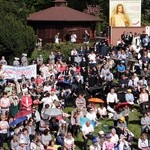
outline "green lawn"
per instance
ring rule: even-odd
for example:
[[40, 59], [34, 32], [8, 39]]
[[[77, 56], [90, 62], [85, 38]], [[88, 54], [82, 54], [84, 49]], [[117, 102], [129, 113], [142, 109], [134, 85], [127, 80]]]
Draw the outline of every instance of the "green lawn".
[[[134, 107], [134, 111], [130, 113], [129, 118], [129, 124], [128, 128], [134, 133], [135, 137], [135, 142], [133, 144], [134, 150], [137, 150], [137, 141], [139, 137], [141, 132], [140, 119], [141, 115], [138, 109], [139, 109], [138, 105], [135, 105]], [[113, 123], [112, 119], [106, 119], [102, 121], [99, 121], [99, 124], [96, 128], [95, 126], [95, 131], [96, 135], [102, 128], [102, 125], [106, 125], [113, 126]], [[75, 139], [75, 143], [77, 146], [76, 150], [82, 150], [83, 142], [82, 135], [81, 133], [77, 136], [79, 137]], [[67, 113], [71, 113], [71, 111], [75, 108], [70, 107], [66, 107], [68, 108], [65, 108], [65, 112]], [[4, 146], [5, 150], [8, 150], [8, 148], [7, 144], [4, 144]]]
[[[140, 114], [138, 105], [135, 105], [134, 107], [134, 111], [130, 113], [129, 118], [129, 124], [128, 128], [134, 133], [135, 137], [135, 143], [134, 141], [133, 146], [134, 150], [137, 150], [137, 141], [140, 135], [141, 131], [140, 120], [141, 114]], [[99, 121], [100, 124], [96, 127], [95, 128], [95, 133], [97, 133], [102, 129], [102, 125], [106, 125], [113, 126], [113, 122], [112, 119], [106, 119], [102, 121]], [[78, 137], [78, 138], [75, 139], [76, 142], [75, 142], [77, 146], [77, 150], [82, 150], [83, 142], [83, 141], [82, 137], [81, 132]], [[68, 113], [69, 113], [74, 109], [70, 107], [66, 107], [68, 108], [65, 108], [65, 112]]]

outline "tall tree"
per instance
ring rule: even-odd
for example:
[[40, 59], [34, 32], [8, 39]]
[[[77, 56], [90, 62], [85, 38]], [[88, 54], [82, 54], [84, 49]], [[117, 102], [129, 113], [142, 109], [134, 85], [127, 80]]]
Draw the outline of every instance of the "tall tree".
[[[12, 1], [10, 2], [7, 0], [0, 0], [0, 41], [0, 47], [1, 47], [0, 51], [1, 55], [4, 55], [10, 59], [13, 57], [11, 56], [20, 56], [22, 52], [30, 53], [34, 48], [35, 44], [35, 34], [32, 28], [28, 26], [27, 25], [25, 19], [26, 21], [26, 10], [20, 10], [20, 7], [13, 2]], [[20, 17], [19, 15], [20, 12]]]

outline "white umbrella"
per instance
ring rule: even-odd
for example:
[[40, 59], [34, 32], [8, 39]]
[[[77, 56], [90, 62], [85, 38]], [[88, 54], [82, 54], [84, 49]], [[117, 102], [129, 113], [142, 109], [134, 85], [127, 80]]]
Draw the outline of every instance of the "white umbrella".
[[44, 114], [49, 116], [52, 117], [61, 116], [63, 112], [62, 111], [62, 110], [55, 108], [51, 108], [47, 109], [44, 113]]

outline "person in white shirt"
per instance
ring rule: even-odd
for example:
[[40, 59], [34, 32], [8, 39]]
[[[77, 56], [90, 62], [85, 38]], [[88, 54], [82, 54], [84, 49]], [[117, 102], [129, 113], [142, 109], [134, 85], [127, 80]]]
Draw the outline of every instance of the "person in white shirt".
[[138, 148], [140, 149], [144, 149], [145, 147], [145, 150], [149, 149], [148, 148], [148, 138], [146, 133], [142, 133], [139, 139], [138, 140]]
[[126, 137], [123, 135], [121, 135], [120, 138], [119, 146], [119, 150], [130, 150], [130, 148], [129, 144], [126, 140]]
[[72, 33], [71, 36], [71, 42], [74, 43], [75, 43], [77, 39], [77, 35], [74, 33]]
[[49, 74], [49, 69], [45, 64], [41, 64], [40, 68], [39, 69], [40, 72], [44, 72], [43, 73], [45, 77]]
[[4, 91], [3, 96], [0, 100], [0, 104], [1, 110], [2, 115], [5, 115], [6, 112], [10, 110], [9, 109], [11, 103], [9, 98], [8, 97], [7, 93], [5, 92]]
[[105, 108], [103, 104], [99, 104], [101, 105], [97, 108], [97, 112], [101, 119], [105, 119], [103, 118], [107, 116], [107, 111], [106, 106]]
[[48, 81], [47, 83], [45, 83], [43, 90], [44, 92], [48, 91], [47, 92], [51, 91], [51, 87]]
[[54, 102], [54, 100], [58, 101], [59, 103], [58, 95], [57, 97], [55, 89], [52, 88], [50, 93], [50, 97], [53, 102]]
[[1, 115], [0, 128], [0, 147], [3, 147], [3, 143], [6, 142], [7, 138], [8, 128], [9, 130], [9, 125], [7, 121], [6, 122], [6, 118], [5, 115]]
[[69, 149], [74, 150], [75, 150], [74, 138], [73, 138], [71, 133], [69, 131], [64, 139], [64, 146], [67, 150], [71, 150]]
[[90, 65], [91, 64], [95, 64], [96, 62], [96, 55], [93, 50], [88, 56], [89, 60]]
[[88, 113], [87, 111], [86, 117], [92, 121], [94, 121], [96, 124], [96, 118], [97, 120], [96, 114], [93, 110], [92, 108], [88, 108]]
[[[112, 88], [108, 94], [107, 96], [107, 104], [109, 107], [106, 108], [111, 112], [113, 111], [111, 109], [108, 109], [108, 108], [111, 108], [114, 109], [114, 106], [116, 103], [118, 103], [118, 98], [117, 98], [117, 94], [115, 93], [115, 90]], [[113, 112], [114, 112], [114, 111]]]
[[48, 104], [50, 107], [51, 109], [53, 101], [50, 97], [50, 93], [47, 93], [45, 97], [41, 99], [43, 100], [40, 101], [40, 103], [43, 103], [43, 107], [44, 109], [46, 104]]
[[118, 147], [119, 138], [117, 134], [116, 135], [116, 130], [117, 129], [113, 128], [111, 130], [111, 142], [113, 142], [115, 147], [116, 150]]
[[92, 140], [95, 139], [95, 136], [92, 134], [94, 131], [93, 125], [89, 122], [91, 121], [87, 121], [86, 124], [85, 123], [82, 127], [82, 133], [84, 141], [84, 150], [87, 150], [87, 144], [88, 140]]

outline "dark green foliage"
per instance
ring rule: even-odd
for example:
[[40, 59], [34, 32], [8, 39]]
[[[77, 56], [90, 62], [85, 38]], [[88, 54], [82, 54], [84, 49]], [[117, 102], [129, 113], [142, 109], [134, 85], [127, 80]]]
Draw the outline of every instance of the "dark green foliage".
[[35, 34], [32, 28], [26, 25], [26, 15], [25, 11], [27, 10], [19, 10], [19, 7], [13, 2], [9, 2], [4, 0], [0, 0], [0, 14], [1, 12], [0, 19], [0, 54], [5, 56], [9, 62], [12, 58], [13, 60], [12, 56], [20, 56], [22, 52], [28, 53], [32, 51], [34, 49], [35, 43]]

